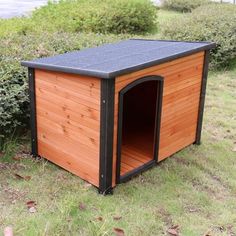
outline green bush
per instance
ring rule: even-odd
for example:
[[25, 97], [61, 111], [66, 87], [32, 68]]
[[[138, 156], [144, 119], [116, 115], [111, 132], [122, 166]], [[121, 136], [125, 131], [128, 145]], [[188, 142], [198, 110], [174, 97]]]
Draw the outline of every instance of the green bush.
[[104, 43], [111, 42], [130, 37], [130, 35], [121, 34], [119, 35], [103, 33], [142, 33], [150, 31], [155, 28], [156, 12], [155, 8], [149, 0], [67, 0], [56, 3], [50, 2], [45, 6], [34, 11], [31, 16], [27, 17], [14, 18], [6, 20], [0, 20], [0, 114], [0, 149], [3, 142], [4, 138], [13, 133], [15, 129], [26, 126], [29, 118], [28, 83], [27, 78], [27, 69], [20, 66], [20, 60], [29, 60], [36, 58], [48, 56], [88, 47], [96, 46]]
[[13, 32], [25, 35], [34, 32], [36, 33], [41, 32], [83, 32], [106, 33], [112, 33], [117, 34], [124, 33], [141, 34], [153, 31], [157, 26], [157, 10], [150, 0], [73, 0], [64, 0], [66, 1], [50, 2], [47, 5], [33, 11], [31, 16], [27, 17], [14, 18], [6, 20], [0, 20], [0, 37], [9, 35]]
[[156, 26], [156, 16], [157, 12], [154, 5], [148, 0], [76, 0], [72, 1], [69, 0], [65, 1], [61, 1], [58, 3], [50, 3], [46, 6], [39, 9], [33, 12], [32, 19], [33, 22], [38, 22], [38, 27], [50, 30], [57, 30], [76, 32], [84, 31], [82, 32], [115, 33], [143, 33], [152, 31]]
[[29, 114], [28, 88], [27, 69], [20, 65], [20, 60], [29, 60], [33, 58], [37, 58], [67, 52], [73, 50], [79, 50], [83, 48], [95, 46], [106, 43], [129, 37], [126, 35], [106, 35], [90, 33], [86, 34], [82, 33], [78, 34], [72, 33], [49, 33], [37, 34], [22, 35], [14, 34], [0, 38], [0, 85], [0, 151], [4, 138], [13, 133], [16, 128], [22, 127], [26, 127], [28, 122]]
[[170, 10], [172, 10], [180, 12], [190, 12], [194, 9], [202, 5], [205, 5], [210, 3], [210, 0], [163, 0], [162, 5], [163, 8]]
[[166, 26], [162, 30], [163, 35], [167, 39], [181, 40], [194, 41], [208, 41], [215, 42], [217, 46], [211, 53], [211, 67], [218, 68], [228, 66], [232, 59], [236, 58], [236, 6], [229, 4], [212, 4], [207, 6], [209, 7], [202, 6], [196, 9], [191, 13], [189, 13], [180, 18], [173, 21], [169, 21]]

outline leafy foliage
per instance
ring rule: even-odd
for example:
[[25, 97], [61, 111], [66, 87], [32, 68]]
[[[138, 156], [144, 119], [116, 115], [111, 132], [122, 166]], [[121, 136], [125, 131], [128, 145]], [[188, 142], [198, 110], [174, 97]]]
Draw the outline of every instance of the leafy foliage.
[[211, 66], [215, 68], [219, 68], [224, 67], [229, 65], [232, 59], [236, 58], [236, 6], [229, 4], [212, 4], [207, 6], [209, 7], [202, 6], [196, 9], [191, 13], [189, 13], [173, 21], [168, 22], [162, 31], [165, 37], [165, 38], [178, 40], [197, 41], [211, 41], [216, 43], [217, 45], [216, 49], [212, 50]]
[[31, 16], [27, 17], [14, 18], [6, 20], [0, 20], [0, 101], [0, 150], [2, 145], [4, 137], [12, 133], [16, 128], [26, 126], [29, 116], [29, 112], [27, 70], [20, 65], [20, 60], [30, 60], [34, 58], [38, 58], [94, 46], [128, 37], [127, 35], [106, 35], [103, 33], [143, 33], [148, 32], [156, 27], [156, 10], [153, 4], [148, 0], [62, 0], [58, 2], [50, 2], [45, 6], [34, 11]]
[[164, 0], [163, 3], [163, 8], [176, 11], [183, 12], [190, 12], [194, 9], [202, 5], [205, 5], [210, 3], [210, 1], [208, 0]]
[[65, 32], [79, 32], [112, 33], [128, 33], [137, 34], [150, 32], [156, 28], [157, 10], [150, 0], [71, 0], [64, 1], [60, 1], [57, 3], [49, 2], [47, 5], [35, 10], [30, 17], [26, 17], [11, 19], [7, 21], [5, 20], [0, 20], [0, 35], [2, 34], [6, 35], [14, 31], [20, 34], [26, 34], [29, 32], [42, 32], [47, 31], [52, 32], [56, 32], [60, 31]]
[[20, 60], [29, 60], [33, 58], [37, 58], [66, 52], [83, 48], [95, 46], [108, 42], [112, 42], [127, 37], [127, 35], [122, 35], [118, 36], [114, 35], [99, 35], [91, 33], [90, 34], [60, 33], [51, 33], [37, 34], [24, 35], [20, 35], [14, 34], [10, 36], [0, 38], [0, 85], [0, 145], [5, 136], [11, 134], [17, 127], [26, 127], [29, 116], [28, 83], [27, 70], [20, 65]]

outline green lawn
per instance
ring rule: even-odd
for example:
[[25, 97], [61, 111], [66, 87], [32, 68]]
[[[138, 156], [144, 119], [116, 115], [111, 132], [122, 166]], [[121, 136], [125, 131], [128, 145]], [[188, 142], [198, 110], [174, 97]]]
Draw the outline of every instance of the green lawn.
[[[207, 91], [202, 140], [202, 144], [198, 146], [192, 145], [179, 152], [155, 167], [130, 181], [115, 188], [114, 195], [104, 196], [98, 194], [97, 189], [77, 177], [58, 167], [44, 160], [34, 160], [29, 154], [29, 136], [22, 137], [18, 140], [9, 142], [4, 153], [0, 153], [0, 233], [6, 226], [12, 225], [15, 235], [29, 236], [46, 235], [50, 236], [55, 235], [114, 235], [114, 228], [124, 229], [125, 235], [137, 236], [150, 235], [156, 236], [161, 235], [169, 235], [167, 231], [173, 226], [179, 235], [190, 236], [223, 236], [236, 235], [236, 115], [236, 66], [228, 71], [210, 73]], [[167, 20], [179, 16], [179, 13], [169, 12], [161, 10], [159, 14], [160, 27]], [[27, 206], [28, 201], [35, 201], [36, 212], [30, 213]], [[159, 38], [157, 34], [146, 37]]]
[[[29, 155], [25, 154], [28, 150], [28, 139], [12, 143], [5, 155], [1, 158], [0, 169], [0, 224], [1, 228], [11, 224], [16, 235], [113, 235], [113, 228], [122, 228], [126, 235], [168, 235], [167, 231], [170, 227], [178, 225], [180, 235], [192, 236], [207, 235], [233, 235], [236, 231], [236, 135], [236, 96], [235, 92], [236, 86], [236, 69], [224, 72], [211, 73], [209, 77], [202, 140], [202, 145], [198, 146], [193, 145], [179, 152], [156, 167], [146, 172], [127, 183], [115, 187], [114, 195], [105, 197], [98, 194], [96, 189], [79, 178], [52, 164], [43, 160], [34, 161]], [[26, 206], [27, 201], [35, 201], [37, 211], [30, 214]], [[30, 181], [19, 178], [15, 174], [25, 177], [30, 176]], [[13, 154], [16, 149], [18, 154]]]
[[183, 15], [184, 14], [179, 12], [173, 11], [172, 11], [160, 9], [159, 11], [158, 9], [158, 21], [160, 25], [160, 27], [163, 27], [161, 26], [167, 22], [165, 21], [173, 20], [177, 18], [178, 17]]

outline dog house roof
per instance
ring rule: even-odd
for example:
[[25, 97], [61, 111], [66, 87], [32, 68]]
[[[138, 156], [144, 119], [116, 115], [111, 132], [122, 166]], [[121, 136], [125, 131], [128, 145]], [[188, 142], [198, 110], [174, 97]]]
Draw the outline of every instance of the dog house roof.
[[22, 65], [27, 67], [43, 69], [91, 76], [108, 79], [142, 69], [169, 61], [201, 51], [211, 49], [215, 47], [215, 43], [207, 42], [190, 42], [174, 41], [154, 40], [132, 39], [130, 40], [126, 40], [115, 43], [106, 44], [101, 46], [67, 53], [50, 57], [42, 58], [31, 61], [22, 61]]

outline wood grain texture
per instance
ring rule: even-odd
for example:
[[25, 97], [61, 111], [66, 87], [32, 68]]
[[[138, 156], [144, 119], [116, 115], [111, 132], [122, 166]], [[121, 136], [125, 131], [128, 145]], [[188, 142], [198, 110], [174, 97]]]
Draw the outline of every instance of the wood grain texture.
[[99, 164], [100, 130], [100, 80], [96, 78], [57, 72], [52, 72], [44, 70], [36, 70], [35, 73], [37, 126], [38, 138], [38, 151], [39, 155], [45, 158], [88, 181], [96, 186], [99, 186]]
[[[118, 77], [116, 78], [115, 89], [114, 131], [113, 160], [113, 185], [115, 185], [116, 161], [116, 157], [118, 110], [118, 102], [119, 91], [130, 83], [142, 77], [150, 75], [158, 75], [164, 77], [163, 100], [160, 136], [159, 161], [164, 159], [185, 147], [191, 144], [195, 141], [196, 135], [197, 122], [199, 103], [202, 75], [204, 56], [204, 52], [200, 52], [195, 54], [177, 59], [172, 61], [155, 66]], [[124, 173], [130, 170], [130, 165], [125, 164], [120, 172]]]

